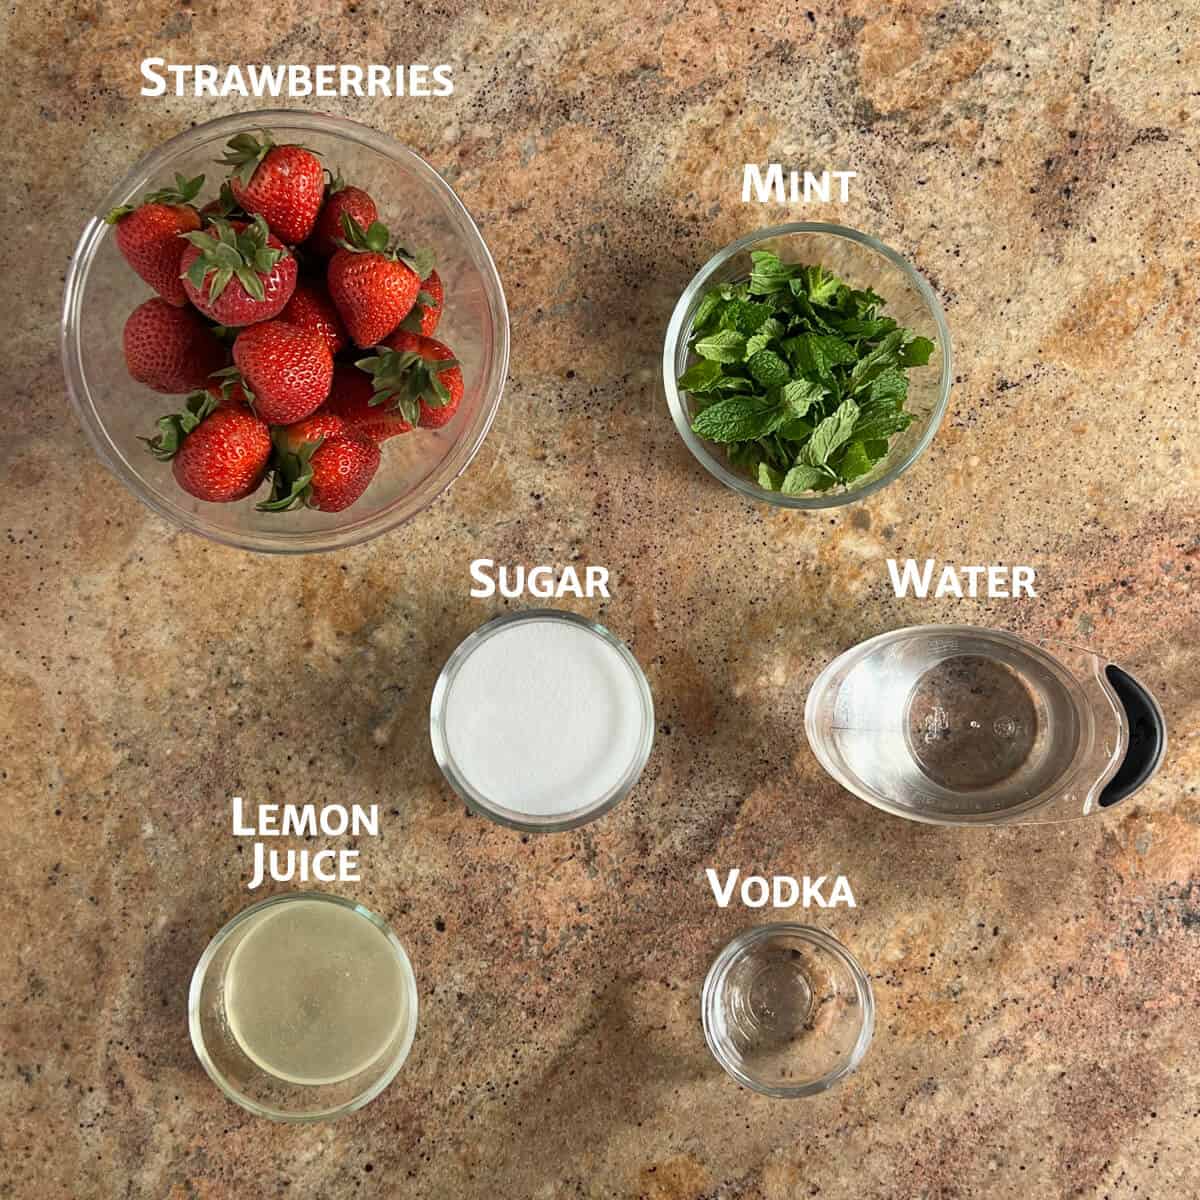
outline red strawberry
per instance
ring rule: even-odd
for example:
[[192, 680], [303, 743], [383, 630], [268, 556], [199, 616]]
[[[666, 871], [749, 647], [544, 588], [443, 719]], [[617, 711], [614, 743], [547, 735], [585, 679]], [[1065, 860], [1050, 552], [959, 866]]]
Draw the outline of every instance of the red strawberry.
[[249, 133], [238, 134], [227, 143], [228, 151], [222, 161], [235, 168], [229, 182], [233, 197], [247, 213], [262, 215], [273, 233], [288, 245], [295, 245], [309, 237], [316, 221], [324, 193], [324, 171], [318, 158], [312, 151], [295, 144], [277, 145], [269, 131], [261, 130], [261, 142]]
[[329, 262], [327, 280], [330, 294], [355, 344], [361, 348], [376, 345], [411, 312], [420, 289], [421, 264], [399, 249], [388, 250], [389, 234], [385, 226], [376, 221], [365, 232], [352, 216], [343, 213], [344, 243]]
[[263, 219], [257, 216], [251, 224], [214, 218], [205, 230], [185, 235], [188, 242], [179, 265], [183, 274], [182, 283], [187, 296], [200, 311], [224, 326], [242, 326], [273, 318], [285, 307], [296, 285], [298, 267], [295, 259], [279, 240], [270, 234]]
[[188, 397], [181, 412], [159, 418], [159, 434], [154, 439], [144, 439], [154, 455], [161, 460], [172, 460], [173, 474], [182, 489], [198, 499], [213, 502], [230, 502], [248, 496], [261, 485], [270, 462], [272, 447], [270, 431], [267, 424], [245, 407], [230, 401], [220, 401], [208, 392], [197, 392]]
[[367, 436], [378, 445], [394, 436], [411, 432], [414, 426], [396, 409], [371, 403], [374, 391], [370, 377], [360, 369], [346, 364], [336, 364], [329, 397], [323, 410], [336, 415], [350, 428]]
[[323, 283], [302, 279], [297, 284], [292, 296], [280, 315], [280, 319], [321, 336], [328, 346], [331, 354], [335, 355], [348, 344], [348, 335], [337, 311]]
[[346, 214], [353, 218], [361, 228], [367, 229], [378, 220], [377, 206], [369, 194], [360, 188], [347, 185], [339, 174], [331, 178], [326, 193], [326, 197], [307, 247], [315, 257], [325, 260], [330, 258], [339, 248], [337, 243], [345, 236], [342, 215]]
[[374, 386], [373, 404], [399, 410], [406, 419], [425, 428], [439, 428], [449, 423], [462, 400], [464, 385], [461, 368], [449, 348], [439, 341], [398, 329], [386, 339], [376, 355], [358, 361], [358, 366], [372, 375]]
[[140, 305], [131, 313], [124, 326], [123, 343], [126, 364], [132, 378], [158, 392], [174, 394], [186, 393], [205, 386], [210, 375], [224, 366], [228, 359], [225, 346], [214, 336], [209, 327], [194, 309], [174, 307], [158, 296]]
[[302, 420], [295, 423], [279, 427], [274, 432], [273, 436], [278, 449], [289, 452], [299, 452], [306, 443], [318, 442], [342, 436], [347, 433], [347, 424], [340, 415], [324, 406]]
[[432, 335], [440, 320], [444, 307], [444, 287], [436, 271], [431, 271], [427, 278], [423, 279], [418, 297], [413, 309], [401, 324], [402, 329], [428, 337]]
[[[371, 440], [360, 433], [349, 431], [327, 436], [320, 435], [330, 415], [322, 414], [301, 423], [299, 427], [277, 431], [274, 479], [271, 498], [258, 506], [261, 511], [284, 511], [302, 505], [328, 512], [342, 511], [358, 500], [373, 479], [380, 462], [380, 449]], [[318, 434], [314, 441], [301, 440], [306, 432]]]
[[257, 414], [272, 425], [289, 425], [313, 413], [323, 403], [329, 392], [333, 371], [333, 361], [327, 344], [320, 335], [279, 320], [257, 323], [238, 334], [233, 349], [234, 362]]
[[180, 278], [180, 260], [187, 247], [179, 235], [200, 229], [200, 218], [190, 201], [195, 198], [204, 180], [203, 174], [190, 180], [177, 174], [175, 188], [167, 188], [147, 194], [140, 206], [123, 205], [113, 209], [105, 217], [106, 223], [116, 226], [115, 240], [119, 250], [136, 273], [167, 302], [178, 307], [186, 305], [188, 298]]
[[250, 398], [246, 392], [239, 378], [235, 378], [225, 372], [219, 372], [217, 379], [207, 385], [205, 389], [219, 404], [245, 408], [253, 410]]

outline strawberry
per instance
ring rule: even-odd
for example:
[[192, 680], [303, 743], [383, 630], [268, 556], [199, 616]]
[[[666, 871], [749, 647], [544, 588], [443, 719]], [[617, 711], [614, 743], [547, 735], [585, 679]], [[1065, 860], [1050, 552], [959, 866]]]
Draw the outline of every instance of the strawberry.
[[188, 298], [180, 279], [180, 260], [187, 247], [179, 236], [201, 228], [200, 217], [191, 203], [205, 180], [203, 174], [190, 180], [177, 174], [175, 187], [148, 193], [140, 206], [120, 205], [104, 216], [107, 223], [116, 227], [115, 238], [118, 249], [137, 274], [167, 302], [177, 307], [185, 306]]
[[235, 169], [229, 180], [232, 196], [247, 213], [261, 215], [275, 235], [290, 246], [308, 239], [316, 222], [324, 191], [324, 171], [318, 158], [312, 151], [295, 144], [277, 145], [269, 131], [261, 130], [261, 141], [248, 133], [238, 134], [227, 143], [228, 150], [222, 161]]
[[194, 309], [175, 307], [160, 297], [154, 297], [140, 305], [131, 313], [124, 326], [123, 345], [126, 364], [132, 378], [158, 392], [174, 394], [186, 393], [205, 386], [210, 375], [224, 366], [227, 361], [227, 350]]
[[400, 411], [371, 403], [374, 391], [371, 380], [363, 371], [347, 364], [336, 364], [330, 394], [323, 410], [339, 417], [347, 427], [365, 435], [378, 445], [392, 437], [412, 431], [413, 426]]
[[216, 373], [217, 378], [206, 386], [205, 390], [220, 404], [246, 408], [254, 411], [251, 401], [242, 384], [240, 378], [235, 378], [226, 371]]
[[332, 355], [339, 353], [348, 343], [348, 334], [323, 282], [301, 279], [297, 284], [290, 300], [280, 314], [280, 319], [290, 324], [317, 334], [326, 342]]
[[187, 242], [180, 264], [183, 286], [187, 296], [200, 311], [222, 325], [238, 327], [273, 318], [279, 314], [289, 300], [296, 285], [297, 263], [286, 247], [270, 233], [262, 216], [257, 216], [251, 224], [214, 217], [204, 230], [185, 234]]
[[290, 425], [313, 413], [327, 398], [333, 374], [333, 361], [327, 344], [320, 335], [279, 320], [271, 320], [248, 327], [239, 334], [233, 346], [234, 363], [255, 411], [271, 425]]
[[325, 405], [314, 413], [300, 421], [288, 425], [277, 427], [273, 435], [277, 450], [296, 453], [307, 443], [318, 442], [346, 435], [348, 426], [341, 416], [331, 410]]
[[432, 335], [440, 320], [444, 307], [444, 288], [438, 273], [434, 269], [422, 282], [420, 291], [413, 309], [400, 325], [401, 329], [428, 337]]
[[187, 398], [181, 412], [159, 418], [157, 437], [145, 440], [151, 452], [162, 461], [171, 460], [173, 473], [180, 487], [194, 497], [208, 502], [231, 502], [252, 494], [264, 479], [270, 462], [272, 447], [270, 431], [266, 423], [244, 406], [229, 400], [219, 400], [209, 392], [196, 392]]
[[326, 192], [326, 197], [307, 246], [315, 257], [327, 261], [339, 248], [338, 243], [344, 236], [342, 215], [347, 214], [354, 219], [361, 228], [367, 229], [378, 220], [378, 208], [371, 196], [364, 190], [346, 184], [339, 173], [331, 177]]
[[428, 274], [429, 266], [401, 249], [388, 249], [389, 231], [377, 221], [365, 230], [351, 215], [344, 213], [341, 218], [345, 237], [329, 263], [327, 279], [330, 294], [355, 344], [361, 348], [376, 345], [409, 314], [418, 296], [422, 274]]
[[302, 505], [328, 512], [342, 511], [359, 499], [375, 475], [381, 458], [379, 447], [363, 434], [350, 430], [328, 435], [323, 433], [330, 415], [321, 413], [298, 425], [276, 431], [272, 497], [258, 506], [261, 511], [280, 512]]
[[464, 385], [461, 368], [449, 348], [439, 341], [398, 329], [386, 339], [376, 355], [359, 360], [356, 365], [372, 376], [374, 388], [373, 405], [399, 410], [406, 420], [425, 428], [440, 428], [450, 421], [462, 400]]

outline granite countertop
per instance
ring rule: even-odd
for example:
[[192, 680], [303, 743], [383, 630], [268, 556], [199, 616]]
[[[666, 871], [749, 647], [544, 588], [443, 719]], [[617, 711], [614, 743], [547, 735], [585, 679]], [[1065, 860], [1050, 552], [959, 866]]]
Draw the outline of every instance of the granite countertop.
[[[4, 524], [0, 835], [10, 898], [0, 964], [0, 1197], [635, 1198], [1136, 1197], [1190, 1194], [1200, 1170], [1196, 1030], [1200, 1011], [1200, 777], [1196, 747], [1200, 662], [1196, 393], [1200, 161], [1197, 14], [1181, 3], [1054, 2], [646, 5], [397, 7], [361, 0], [320, 13], [298, 3], [202, 8], [149, 0], [132, 6], [17, 5], [2, 25], [10, 93], [0, 120], [9, 252]], [[81, 223], [134, 158], [181, 128], [254, 102], [139, 98], [138, 60], [153, 53], [173, 61], [454, 62], [452, 99], [322, 102], [418, 148], [451, 179], [482, 228], [506, 281], [513, 327], [511, 379], [496, 425], [473, 466], [432, 508], [400, 531], [344, 553], [287, 560], [239, 554], [176, 531], [140, 505], [96, 461], [66, 404], [55, 339], [63, 273]], [[675, 298], [702, 261], [736, 236], [785, 217], [835, 220], [870, 231], [911, 258], [939, 292], [956, 339], [957, 375], [947, 419], [928, 454], [894, 487], [832, 514], [783, 513], [747, 504], [702, 473], [676, 435], [658, 390], [662, 334]], [[820, 770], [802, 735], [803, 696], [820, 666], [862, 637], [921, 620], [985, 623], [1101, 647], [1153, 688], [1173, 730], [1167, 767], [1137, 798], [1109, 816], [1053, 827], [937, 831], [884, 816], [842, 792]], [[423, 1014], [410, 1062], [379, 1100], [332, 1126], [280, 1128], [223, 1100], [193, 1057], [184, 1020], [188, 975], [212, 933], [246, 903], [247, 849], [228, 832], [231, 794], [277, 803], [300, 797], [382, 805], [382, 836], [362, 842], [363, 884], [341, 887], [390, 919], [416, 964]], [[624, 637], [645, 667], [658, 704], [659, 738], [643, 781], [617, 811], [577, 833], [530, 839], [467, 816], [442, 783], [425, 736], [429, 689], [450, 649], [500, 605], [468, 599], [467, 562], [481, 554], [506, 562], [597, 562], [613, 570], [613, 600], [572, 604]], [[850, 945], [872, 977], [878, 1007], [876, 1040], [858, 1074], [823, 1097], [786, 1104], [741, 1091], [709, 1058], [698, 1022], [698, 988], [719, 945], [766, 914], [714, 907], [704, 867], [849, 876], [860, 907], [808, 915]], [[1037, 601], [895, 600], [883, 564], [892, 555], [1035, 565]], [[766, 209], [739, 201], [746, 160], [859, 170], [850, 204]]]

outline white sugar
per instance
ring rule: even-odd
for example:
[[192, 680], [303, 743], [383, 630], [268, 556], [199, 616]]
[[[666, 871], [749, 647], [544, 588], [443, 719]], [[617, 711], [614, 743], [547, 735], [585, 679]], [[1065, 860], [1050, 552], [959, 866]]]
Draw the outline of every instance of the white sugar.
[[644, 715], [643, 702], [638, 680], [618, 650], [593, 630], [561, 620], [532, 618], [507, 624], [482, 641], [459, 667], [445, 701], [444, 727], [448, 751], [462, 777], [490, 803], [533, 818], [560, 816], [598, 802], [621, 779], [638, 755]]

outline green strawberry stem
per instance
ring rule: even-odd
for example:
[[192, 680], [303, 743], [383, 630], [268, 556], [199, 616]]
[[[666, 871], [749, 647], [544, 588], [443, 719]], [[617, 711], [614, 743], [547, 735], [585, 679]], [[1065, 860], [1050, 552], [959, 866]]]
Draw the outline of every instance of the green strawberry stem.
[[[191, 179], [177, 173], [175, 177], [175, 186], [163, 188], [145, 194], [141, 203], [146, 204], [156, 203], [172, 205], [189, 204], [198, 194], [206, 177], [202, 174]], [[114, 208], [104, 217], [105, 222], [112, 225], [136, 210], [140, 205], [125, 204]]]
[[459, 365], [456, 359], [427, 360], [415, 351], [398, 351], [380, 346], [375, 354], [356, 361], [355, 366], [372, 376], [374, 392], [369, 403], [373, 406], [383, 406], [400, 412], [406, 421], [415, 426], [419, 419], [421, 402], [432, 408], [443, 407], [450, 402], [450, 392], [440, 378], [441, 373]]
[[281, 431], [277, 430], [273, 438], [272, 488], [270, 498], [256, 506], [260, 512], [284, 512], [309, 503], [311, 499], [311, 483], [313, 476], [312, 457], [324, 442], [324, 436], [312, 442], [305, 442], [295, 449], [289, 447], [285, 442]]
[[220, 163], [236, 168], [232, 173], [238, 177], [243, 186], [248, 186], [257, 168], [269, 152], [276, 144], [270, 131], [263, 129], [260, 133], [261, 141], [257, 140], [252, 133], [241, 133], [230, 139], [227, 144], [227, 150]]
[[[259, 132], [260, 141], [251, 133], [243, 133], [236, 135], [228, 141], [226, 154], [219, 160], [222, 164], [236, 168], [233, 173], [238, 177], [243, 186], [249, 186], [255, 172], [265, 157], [277, 144], [271, 132], [262, 128]], [[311, 153], [320, 153], [304, 146]]]
[[415, 272], [420, 280], [425, 280], [434, 270], [435, 260], [431, 250], [410, 251], [398, 245], [389, 246], [391, 235], [387, 227], [381, 222], [375, 221], [365, 230], [350, 213], [342, 212], [341, 223], [345, 238], [333, 239], [338, 246], [356, 253], [374, 253], [403, 262]]
[[418, 293], [416, 301], [410, 313], [400, 324], [398, 328], [416, 334], [421, 334], [423, 326], [423, 310], [436, 307], [436, 302], [433, 296], [423, 290]]
[[237, 278], [247, 293], [254, 299], [260, 301], [266, 297], [261, 277], [270, 274], [283, 254], [282, 250], [269, 246], [269, 231], [265, 220], [257, 214], [252, 223], [240, 231], [234, 229], [229, 221], [219, 218], [213, 219], [205, 230], [188, 233], [182, 236], [202, 252], [185, 274], [195, 287], [202, 288], [207, 277], [213, 275], [208, 296], [210, 302], [216, 301], [232, 279]]
[[220, 384], [222, 393], [226, 400], [232, 399], [234, 390], [239, 384], [246, 400], [253, 409], [255, 396], [237, 365], [232, 365], [211, 373], [210, 377], [221, 381]]
[[197, 391], [188, 396], [181, 411], [160, 417], [157, 422], [158, 434], [152, 438], [139, 438], [159, 461], [167, 461], [174, 457], [186, 436], [190, 433], [219, 406], [218, 400], [206, 391]]
[[222, 218], [236, 217], [250, 219], [244, 211], [234, 196], [228, 180], [222, 182], [219, 191], [218, 199], [216, 203], [215, 216]]

